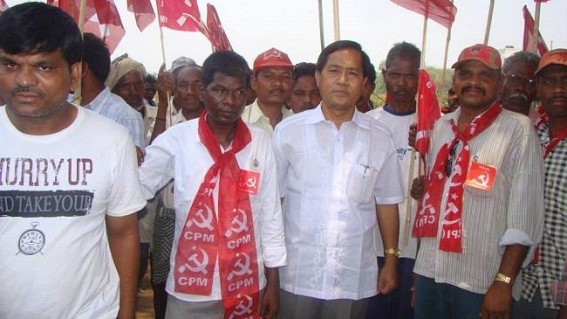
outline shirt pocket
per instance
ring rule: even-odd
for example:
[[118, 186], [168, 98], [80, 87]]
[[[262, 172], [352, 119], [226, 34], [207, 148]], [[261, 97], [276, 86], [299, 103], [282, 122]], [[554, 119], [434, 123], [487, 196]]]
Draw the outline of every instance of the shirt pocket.
[[375, 167], [368, 165], [355, 163], [353, 166], [348, 178], [347, 187], [347, 195], [349, 200], [361, 203], [367, 203], [373, 200], [374, 189], [378, 176], [378, 172]]

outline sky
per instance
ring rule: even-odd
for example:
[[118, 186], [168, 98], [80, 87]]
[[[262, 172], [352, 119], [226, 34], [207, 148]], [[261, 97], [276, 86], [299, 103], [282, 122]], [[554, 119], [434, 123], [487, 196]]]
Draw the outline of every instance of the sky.
[[[216, 7], [222, 24], [235, 51], [243, 56], [251, 66], [256, 56], [267, 49], [274, 47], [288, 54], [293, 63], [306, 62], [315, 62], [321, 49], [317, 0], [197, 0], [203, 21], [206, 21], [206, 4], [210, 3]], [[339, 16], [340, 38], [359, 42], [377, 67], [385, 60], [388, 50], [396, 43], [402, 41], [411, 42], [422, 50], [423, 16], [396, 5], [389, 0], [339, 0]], [[156, 73], [163, 62], [159, 30], [157, 19], [141, 33], [136, 26], [134, 16], [126, 7], [126, 0], [114, 0], [127, 33], [111, 57], [114, 58], [125, 53], [144, 64], [149, 72]], [[453, 0], [458, 10], [452, 29], [447, 60], [448, 67], [456, 61], [459, 53], [463, 48], [484, 41], [490, 0]], [[522, 9], [524, 5], [535, 15], [535, 4], [533, 0], [496, 0], [488, 44], [498, 49], [502, 49], [507, 46], [522, 47], [524, 25]], [[169, 68], [172, 61], [182, 55], [192, 58], [200, 64], [212, 51], [209, 41], [199, 32], [182, 32], [163, 28], [163, 37], [166, 64]], [[551, 0], [541, 5], [540, 30], [548, 46], [554, 48], [567, 47], [567, 0]], [[442, 68], [448, 30], [432, 20], [428, 20], [425, 49], [425, 62], [427, 66]], [[324, 41], [326, 45], [336, 40], [333, 27], [333, 0], [323, 0]], [[20, 0], [5, 0], [10, 6], [26, 1]]]

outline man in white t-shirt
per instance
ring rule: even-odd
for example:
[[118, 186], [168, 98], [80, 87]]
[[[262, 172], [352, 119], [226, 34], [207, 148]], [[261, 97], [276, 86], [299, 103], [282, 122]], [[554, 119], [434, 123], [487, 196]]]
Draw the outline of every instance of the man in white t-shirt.
[[279, 308], [279, 277], [278, 268], [286, 264], [286, 252], [282, 216], [277, 185], [276, 167], [269, 135], [261, 129], [246, 125], [240, 117], [246, 101], [247, 77], [250, 71], [246, 62], [241, 56], [231, 51], [219, 51], [208, 57], [203, 63], [204, 111], [199, 118], [172, 126], [155, 139], [146, 150], [145, 160], [140, 169], [140, 176], [146, 197], [150, 198], [170, 180], [174, 179], [175, 232], [166, 287], [169, 297], [167, 303], [166, 318], [260, 318], [275, 318]]
[[[367, 113], [388, 128], [392, 134], [397, 155], [402, 172], [402, 185], [408, 186], [409, 165], [411, 160], [411, 149], [408, 145], [408, 127], [415, 122], [416, 101], [421, 51], [411, 43], [402, 42], [394, 45], [388, 53], [385, 68], [382, 73], [390, 100], [388, 104]], [[385, 318], [394, 319], [413, 318], [413, 309], [411, 305], [411, 289], [413, 285], [413, 269], [415, 261], [417, 245], [415, 238], [411, 237], [411, 225], [414, 218], [417, 204], [407, 195], [404, 202], [399, 204], [400, 227], [399, 240], [400, 258], [398, 264], [399, 287], [391, 293], [386, 295], [380, 294], [371, 300], [369, 307], [368, 318], [373, 319]], [[378, 232], [377, 241], [379, 267], [385, 262], [385, 254], [381, 239], [380, 232]], [[415, 163], [414, 177], [418, 176], [418, 161], [414, 159]], [[407, 206], [411, 204], [411, 210], [408, 215]]]
[[80, 74], [82, 43], [80, 31], [71, 17], [58, 8], [37, 2], [30, 2], [9, 8], [0, 17], [0, 94], [6, 105], [0, 108], [0, 154], [0, 288], [0, 318], [135, 318], [137, 265], [139, 256], [136, 211], [145, 206], [138, 179], [135, 147], [126, 130], [110, 120], [67, 102], [68, 92], [76, 88]]

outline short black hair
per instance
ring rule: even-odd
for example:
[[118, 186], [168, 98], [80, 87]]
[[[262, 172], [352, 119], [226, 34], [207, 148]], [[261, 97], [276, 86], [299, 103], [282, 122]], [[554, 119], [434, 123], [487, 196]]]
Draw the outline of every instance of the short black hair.
[[390, 50], [387, 55], [386, 62], [386, 69], [390, 67], [394, 59], [397, 58], [412, 61], [415, 65], [420, 66], [421, 56], [421, 51], [413, 44], [406, 42], [400, 42], [395, 44]]
[[157, 83], [157, 79], [155, 75], [149, 73], [145, 76], [144, 81], [146, 83], [155, 84]]
[[202, 67], [203, 73], [203, 84], [206, 88], [211, 83], [216, 72], [233, 77], [242, 77], [245, 81], [245, 82], [248, 87], [248, 82], [246, 79], [250, 77], [251, 71], [245, 59], [238, 54], [232, 51], [218, 51], [211, 54], [204, 62]]
[[80, 31], [72, 17], [62, 10], [57, 7], [37, 2], [27, 2], [10, 8], [0, 15], [0, 48], [8, 54], [26, 54], [51, 53], [60, 49], [64, 58], [70, 66], [71, 65], [81, 61], [83, 52], [82, 45], [82, 39]]
[[506, 74], [511, 66], [512, 63], [519, 62], [524, 62], [530, 65], [535, 70], [537, 69], [540, 61], [540, 57], [533, 53], [525, 51], [518, 51], [513, 54], [504, 60], [504, 63], [502, 69], [502, 73]]
[[367, 61], [368, 61], [365, 66], [366, 70], [366, 75], [368, 79], [368, 82], [373, 83], [375, 83], [377, 77], [376, 70], [374, 66], [370, 61], [370, 59], [367, 54], [363, 51], [363, 56], [365, 56], [364, 60]]
[[293, 77], [294, 81], [304, 76], [315, 76], [316, 69], [316, 65], [314, 63], [302, 62], [295, 65], [293, 71]]
[[371, 64], [367, 54], [364, 53], [360, 44], [354, 41], [348, 40], [340, 40], [334, 42], [330, 44], [322, 50], [318, 58], [316, 66], [317, 71], [320, 72], [322, 71], [326, 64], [330, 55], [335, 52], [340, 50], [347, 49], [352, 49], [357, 51], [361, 53], [362, 59], [362, 69], [364, 77], [368, 77], [368, 64]]
[[110, 53], [105, 43], [97, 36], [91, 33], [84, 33], [83, 38], [83, 50], [84, 48], [83, 60], [87, 65], [99, 83], [103, 86], [110, 72]]

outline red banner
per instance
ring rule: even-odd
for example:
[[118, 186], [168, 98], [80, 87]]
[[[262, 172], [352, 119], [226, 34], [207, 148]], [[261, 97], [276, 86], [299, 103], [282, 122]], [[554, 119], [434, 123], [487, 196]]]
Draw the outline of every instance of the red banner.
[[409, 10], [413, 11], [437, 22], [445, 27], [450, 28], [455, 19], [457, 9], [450, 0], [390, 0], [394, 3]]
[[231, 50], [232, 52], [233, 49], [223, 28], [219, 17], [215, 7], [211, 4], [207, 4], [207, 26], [209, 33], [209, 39], [213, 46], [215, 51]]
[[[523, 7], [524, 25], [523, 48], [524, 51], [532, 52], [536, 52], [533, 50], [534, 40], [534, 29], [535, 25], [533, 17], [529, 11], [526, 6]], [[548, 51], [548, 49], [542, 37], [540, 32], [538, 31], [537, 47], [537, 51], [541, 57], [542, 55]]]
[[[94, 34], [101, 38], [106, 44], [112, 54], [123, 37], [125, 33], [118, 11], [113, 0], [87, 0], [85, 11], [85, 20], [83, 28], [83, 32], [89, 32]], [[47, 3], [58, 7], [65, 11], [72, 16], [77, 23], [79, 22], [80, 8], [80, 0], [48, 0]]]
[[417, 106], [418, 110], [417, 131], [415, 146], [416, 150], [423, 155], [427, 153], [429, 146], [429, 131], [432, 129], [435, 122], [441, 115], [440, 108], [436, 94], [436, 86], [425, 69], [420, 69], [418, 93], [418, 102]]
[[200, 31], [206, 34], [206, 29], [201, 19], [198, 5], [196, 0], [186, 0], [182, 1], [178, 0], [158, 0], [157, 10], [158, 10], [160, 25], [170, 29], [182, 31]]
[[134, 13], [135, 17], [136, 23], [140, 31], [142, 31], [150, 24], [155, 20], [155, 14], [152, 6], [150, 0], [127, 0], [127, 7], [129, 11]]

